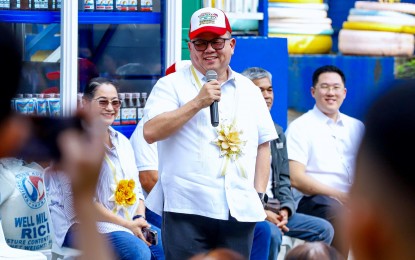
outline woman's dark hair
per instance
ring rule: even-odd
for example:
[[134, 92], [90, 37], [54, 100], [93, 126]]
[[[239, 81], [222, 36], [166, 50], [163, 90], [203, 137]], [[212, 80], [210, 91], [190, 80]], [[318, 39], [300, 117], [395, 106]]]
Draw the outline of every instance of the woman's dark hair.
[[118, 92], [119, 87], [118, 83], [114, 81], [104, 77], [97, 77], [91, 79], [85, 88], [83, 94], [83, 98], [87, 99], [91, 99], [93, 98], [98, 87], [104, 84], [110, 84], [114, 86]]
[[320, 75], [324, 73], [331, 72], [339, 74], [339, 75], [342, 79], [344, 85], [346, 83], [346, 79], [344, 74], [342, 71], [342, 70], [335, 66], [331, 65], [326, 65], [316, 69], [313, 74], [312, 79], [313, 86], [315, 86], [317, 83]]
[[321, 242], [305, 242], [305, 243], [297, 246], [290, 250], [285, 257], [284, 260], [346, 260], [342, 255], [341, 256], [335, 248], [325, 243]]

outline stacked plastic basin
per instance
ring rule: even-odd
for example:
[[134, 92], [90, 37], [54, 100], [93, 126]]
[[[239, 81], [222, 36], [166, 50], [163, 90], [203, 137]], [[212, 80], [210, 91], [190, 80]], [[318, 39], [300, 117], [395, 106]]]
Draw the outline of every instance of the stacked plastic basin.
[[393, 3], [366, 1], [356, 1], [354, 8], [349, 9], [349, 14], [339, 33], [338, 49], [342, 54], [349, 55], [388, 56], [412, 56], [414, 52], [415, 16], [415, 4], [410, 3], [392, 2]]
[[268, 5], [268, 25], [269, 37], [278, 37], [287, 38], [289, 54], [326, 54], [330, 52], [332, 45], [332, 39], [333, 29], [331, 24], [332, 20], [327, 16], [328, 5], [321, 0], [269, 0]]

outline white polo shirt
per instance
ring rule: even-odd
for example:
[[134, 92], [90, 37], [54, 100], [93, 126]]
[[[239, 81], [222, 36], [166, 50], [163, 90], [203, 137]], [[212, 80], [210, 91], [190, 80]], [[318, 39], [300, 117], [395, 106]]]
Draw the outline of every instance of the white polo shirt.
[[[220, 156], [220, 149], [211, 142], [217, 138], [216, 128], [211, 126], [209, 107], [201, 110], [177, 132], [166, 139], [158, 142], [159, 166], [159, 181], [147, 198], [146, 204], [151, 210], [160, 213], [160, 206], [165, 206], [163, 211], [192, 214], [218, 219], [227, 220], [230, 212], [238, 221], [251, 222], [261, 221], [265, 219], [265, 214], [254, 186], [255, 167], [258, 145], [278, 137], [272, 119], [259, 89], [250, 80], [229, 68], [229, 79], [221, 85], [221, 99], [218, 105], [220, 124], [226, 121], [231, 122], [234, 118], [238, 129], [243, 130], [241, 139], [247, 141], [243, 149], [244, 154], [235, 162], [230, 162], [226, 168], [226, 174], [222, 177], [221, 172], [225, 167], [225, 158]], [[199, 93], [199, 87], [192, 75], [190, 66], [160, 79], [154, 87], [147, 101], [144, 120], [147, 121], [165, 112], [175, 110], [192, 100]], [[205, 77], [195, 69], [198, 78], [202, 86], [206, 82]], [[248, 176], [243, 177], [240, 168], [242, 167]], [[160, 197], [164, 191], [164, 200]]]
[[[354, 171], [355, 159], [357, 152], [364, 130], [364, 126], [362, 122], [340, 112], [337, 123], [325, 115], [314, 105], [314, 108], [293, 121], [288, 127], [286, 131], [288, 155], [289, 160], [294, 160], [306, 165], [306, 173], [320, 182], [343, 192], [348, 192], [354, 177]], [[302, 195], [297, 189], [294, 193], [297, 202], [301, 199]]]
[[[154, 170], [158, 171], [158, 160], [157, 147], [157, 143], [148, 144], [145, 140], [143, 136], [143, 128], [144, 122], [142, 119], [137, 125], [133, 133], [130, 138], [130, 141], [134, 151], [135, 159], [137, 165], [138, 171]], [[148, 194], [143, 188], [143, 193], [146, 198]]]

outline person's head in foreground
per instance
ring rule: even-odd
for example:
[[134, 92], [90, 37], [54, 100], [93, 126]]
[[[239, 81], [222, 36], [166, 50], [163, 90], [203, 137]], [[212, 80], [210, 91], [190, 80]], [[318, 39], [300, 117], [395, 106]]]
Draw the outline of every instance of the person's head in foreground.
[[355, 181], [351, 189], [349, 227], [352, 244], [352, 252], [356, 260], [385, 259], [414, 259], [415, 253], [415, 201], [414, 153], [410, 151], [415, 147], [415, 81], [408, 81], [404, 83], [390, 86], [389, 91], [374, 102], [367, 113], [365, 120], [366, 130], [357, 156]]
[[233, 56], [236, 40], [230, 36], [232, 31], [228, 19], [223, 11], [215, 8], [202, 8], [193, 13], [190, 23], [188, 48], [190, 52], [190, 56], [193, 66], [205, 76], [207, 70], [213, 70], [217, 72], [219, 78], [224, 77], [226, 74], [232, 55]]
[[222, 248], [217, 248], [205, 253], [198, 254], [188, 260], [247, 260], [246, 258], [237, 252], [234, 251], [230, 249]]
[[290, 250], [285, 257], [284, 260], [344, 260], [344, 257], [339, 254], [336, 249], [325, 243], [321, 242], [305, 242], [305, 243], [297, 246]]
[[273, 103], [274, 98], [274, 94], [272, 84], [272, 76], [270, 72], [262, 68], [258, 67], [250, 67], [252, 68], [245, 69], [241, 74], [245, 76], [253, 81], [253, 83], [259, 87], [264, 98], [266, 102], [268, 109], [271, 110]]

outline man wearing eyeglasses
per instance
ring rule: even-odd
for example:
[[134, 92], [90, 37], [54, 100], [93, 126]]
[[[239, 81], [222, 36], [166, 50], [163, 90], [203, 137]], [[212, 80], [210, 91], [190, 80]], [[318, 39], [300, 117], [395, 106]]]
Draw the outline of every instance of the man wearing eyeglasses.
[[[192, 65], [161, 78], [153, 88], [144, 111], [144, 138], [149, 143], [157, 142], [159, 161], [159, 177], [158, 182], [147, 197], [146, 206], [151, 210], [162, 215], [163, 221], [162, 225], [163, 243], [166, 259], [188, 259], [193, 256], [219, 247], [231, 249], [249, 258], [256, 222], [262, 221], [266, 218], [261, 200], [264, 196], [269, 176], [270, 154], [269, 142], [278, 137], [265, 102], [258, 88], [248, 79], [230, 68], [229, 64], [237, 41], [231, 37], [231, 28], [224, 12], [214, 8], [201, 8], [191, 16], [188, 46]], [[215, 127], [211, 124], [209, 107], [214, 101], [218, 101], [219, 126]], [[209, 70], [218, 76], [209, 79], [205, 76]]]
[[294, 195], [298, 205], [297, 212], [323, 218], [327, 220], [333, 225], [335, 232], [332, 244], [345, 258], [348, 254], [349, 246], [342, 227], [341, 219], [348, 201], [348, 192], [353, 180], [354, 172], [354, 163], [360, 141], [365, 127], [362, 122], [340, 112], [340, 108], [346, 97], [345, 76], [339, 68], [331, 65], [326, 65], [315, 70], [312, 79], [311, 95], [316, 101], [313, 109], [291, 122], [286, 131], [291, 184], [295, 188]]

